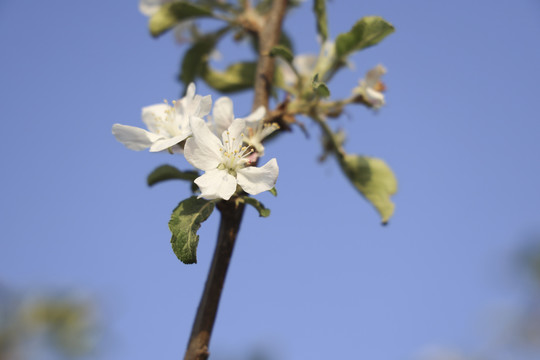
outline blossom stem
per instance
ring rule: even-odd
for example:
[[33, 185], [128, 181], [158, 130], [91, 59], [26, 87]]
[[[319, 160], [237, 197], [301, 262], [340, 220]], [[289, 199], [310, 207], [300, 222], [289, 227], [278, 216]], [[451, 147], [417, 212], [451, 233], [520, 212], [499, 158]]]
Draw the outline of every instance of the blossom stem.
[[[216, 247], [210, 269], [196, 315], [184, 360], [206, 360], [209, 356], [208, 347], [217, 312], [222, 291], [237, 235], [239, 231], [244, 211], [244, 204], [236, 204], [234, 197], [227, 201], [221, 201], [218, 205], [221, 215], [221, 220]], [[263, 106], [267, 108], [273, 80], [274, 66], [274, 59], [269, 55], [271, 48], [277, 44], [281, 34], [282, 23], [288, 0], [274, 0], [272, 8], [269, 13], [262, 31], [258, 34], [259, 38], [260, 50], [255, 81], [253, 109]]]
[[342, 145], [336, 137], [336, 135], [328, 125], [326, 120], [324, 119], [313, 110], [311, 116], [317, 123], [332, 146], [333, 151], [340, 161], [346, 154], [346, 153]]

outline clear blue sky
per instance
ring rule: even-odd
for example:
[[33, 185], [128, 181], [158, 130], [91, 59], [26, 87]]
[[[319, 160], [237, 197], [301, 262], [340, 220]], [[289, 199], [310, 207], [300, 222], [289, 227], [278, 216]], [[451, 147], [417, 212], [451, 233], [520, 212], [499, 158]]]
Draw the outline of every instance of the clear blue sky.
[[[397, 31], [382, 43], [353, 57], [357, 70], [342, 74], [329, 84], [335, 96], [346, 95], [368, 68], [382, 62], [387, 68], [387, 106], [376, 114], [361, 107], [353, 108], [336, 123], [349, 131], [348, 151], [384, 158], [399, 177], [396, 214], [387, 227], [381, 227], [376, 213], [346, 181], [333, 161], [318, 166], [318, 131], [309, 125], [310, 140], [297, 131], [267, 146], [267, 155], [279, 161], [278, 198], [265, 194], [259, 197], [273, 212], [264, 220], [249, 208], [235, 251], [211, 345], [214, 354], [240, 357], [257, 347], [269, 348], [275, 359], [411, 359], [426, 346], [441, 345], [480, 352], [488, 333], [486, 317], [497, 304], [511, 302], [517, 290], [504, 278], [510, 257], [530, 233], [540, 232], [540, 129], [538, 103], [540, 92], [540, 3], [535, 0], [503, 1], [329, 1], [330, 34], [334, 38], [364, 15], [381, 15], [395, 25]], [[139, 126], [141, 107], [177, 97], [182, 88], [175, 80], [182, 51], [169, 35], [156, 40], [149, 37], [146, 18], [138, 12], [136, 1], [4, 1], [0, 2], [0, 103], [4, 127], [1, 153], [0, 221], [2, 233], [0, 252], [0, 283], [18, 292], [76, 289], [97, 298], [105, 331], [98, 359], [181, 359], [212, 255], [218, 223], [217, 212], [201, 229], [197, 265], [183, 266], [171, 251], [167, 223], [172, 209], [190, 193], [185, 183], [169, 183], [149, 189], [144, 178], [155, 167], [166, 162], [188, 169], [181, 157], [126, 150], [110, 133], [113, 122]], [[316, 51], [310, 1], [285, 20], [300, 53]], [[246, 93], [235, 101], [237, 115], [246, 115], [252, 98]], [[198, 92], [219, 97], [200, 83]], [[231, 48], [223, 48], [224, 59], [231, 55]]]

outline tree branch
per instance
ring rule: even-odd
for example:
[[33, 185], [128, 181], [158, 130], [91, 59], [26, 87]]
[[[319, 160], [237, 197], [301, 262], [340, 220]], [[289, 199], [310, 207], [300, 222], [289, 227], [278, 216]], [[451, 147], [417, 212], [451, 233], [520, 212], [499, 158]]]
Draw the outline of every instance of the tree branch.
[[278, 44], [281, 33], [282, 22], [286, 11], [288, 0], [273, 0], [272, 8], [267, 16], [265, 25], [259, 35], [259, 58], [256, 71], [255, 90], [253, 109], [254, 110], [260, 106], [265, 106], [267, 109], [273, 81], [275, 62], [274, 58], [270, 56], [270, 52], [273, 47]]
[[[226, 201], [221, 201], [218, 205], [221, 215], [221, 219], [217, 242], [211, 266], [197, 312], [185, 355], [184, 360], [206, 360], [209, 356], [208, 347], [218, 308], [222, 290], [245, 208], [243, 204], [237, 204], [233, 199]], [[272, 8], [268, 14], [265, 24], [259, 35], [260, 52], [257, 66], [255, 83], [253, 109], [263, 106], [268, 107], [269, 98], [273, 81], [274, 69], [274, 60], [270, 55], [270, 50], [278, 43], [281, 33], [282, 23], [288, 0], [274, 0]]]

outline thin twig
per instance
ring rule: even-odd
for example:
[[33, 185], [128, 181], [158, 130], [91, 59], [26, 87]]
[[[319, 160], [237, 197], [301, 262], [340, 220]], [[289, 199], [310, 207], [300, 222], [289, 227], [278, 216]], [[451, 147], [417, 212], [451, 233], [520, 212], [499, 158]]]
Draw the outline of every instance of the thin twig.
[[[185, 355], [184, 360], [206, 360], [209, 356], [208, 347], [218, 308], [222, 290], [244, 212], [244, 204], [237, 204], [233, 199], [227, 201], [222, 201], [217, 205], [221, 213], [221, 219], [217, 242], [211, 266], [206, 282], [204, 290], [197, 312]], [[274, 60], [269, 54], [272, 47], [277, 44], [281, 34], [282, 21], [285, 14], [287, 0], [274, 0], [273, 5], [262, 31], [259, 35], [260, 52], [258, 62], [255, 82], [253, 110], [262, 105], [268, 108], [268, 104], [274, 72]]]

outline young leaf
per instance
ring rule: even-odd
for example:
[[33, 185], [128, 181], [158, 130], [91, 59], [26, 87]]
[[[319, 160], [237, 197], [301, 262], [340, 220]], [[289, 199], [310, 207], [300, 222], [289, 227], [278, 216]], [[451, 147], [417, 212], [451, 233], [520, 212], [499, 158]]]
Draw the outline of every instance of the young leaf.
[[246, 197], [243, 197], [244, 202], [252, 206], [259, 212], [259, 216], [262, 217], [268, 217], [270, 214], [270, 209], [267, 209], [264, 205], [254, 198], [252, 197], [244, 196]]
[[234, 92], [244, 90], [254, 86], [255, 73], [257, 64], [254, 62], [240, 62], [229, 66], [224, 72], [213, 70], [207, 65], [202, 74], [203, 79], [208, 85], [216, 90], [226, 93]]
[[156, 13], [152, 15], [149, 21], [149, 27], [151, 35], [155, 37], [161, 35], [183, 20], [198, 17], [209, 17], [213, 16], [212, 11], [207, 8], [195, 5], [188, 2], [176, 1], [162, 5]]
[[321, 37], [323, 43], [328, 37], [327, 17], [326, 8], [326, 0], [314, 0], [313, 9], [316, 15], [317, 21], [317, 32]]
[[201, 225], [211, 214], [215, 206], [214, 202], [192, 196], [192, 197], [182, 201], [173, 211], [169, 224], [169, 228], [172, 233], [171, 243], [174, 252], [181, 261], [186, 264], [192, 264], [197, 262], [196, 256], [196, 252], [199, 239], [197, 232]]
[[274, 196], [277, 197], [278, 193], [277, 194], [277, 190], [274, 186], [273, 188], [268, 191]]
[[318, 80], [318, 74], [315, 74], [312, 81], [312, 85], [313, 89], [318, 96], [321, 97], [329, 97], [330, 93], [329, 89], [325, 83]]
[[370, 201], [379, 213], [382, 219], [382, 223], [386, 224], [393, 213], [395, 205], [390, 201], [390, 196], [395, 194], [397, 190], [397, 180], [392, 171], [384, 161], [380, 159], [355, 155], [345, 155], [340, 161], [340, 165], [353, 184], [368, 201]]
[[173, 166], [169, 165], [161, 165], [150, 173], [147, 178], [147, 182], [148, 186], [152, 186], [160, 182], [175, 179], [182, 180], [186, 180], [192, 182], [199, 176], [198, 172], [193, 170], [187, 171], [182, 171]]
[[276, 45], [271, 49], [270, 54], [272, 56], [278, 56], [282, 58], [292, 65], [292, 64], [294, 57], [290, 50], [284, 46], [282, 45]]
[[216, 32], [209, 34], [201, 38], [188, 49], [182, 61], [181, 70], [179, 77], [180, 81], [184, 84], [186, 89], [188, 85], [196, 79], [203, 71], [209, 55], [212, 52], [220, 38], [230, 30], [228, 26]]
[[335, 46], [337, 58], [342, 58], [355, 51], [358, 51], [378, 43], [395, 30], [393, 26], [381, 17], [377, 16], [369, 16], [361, 19], [353, 26], [349, 32], [338, 35], [335, 42]]

